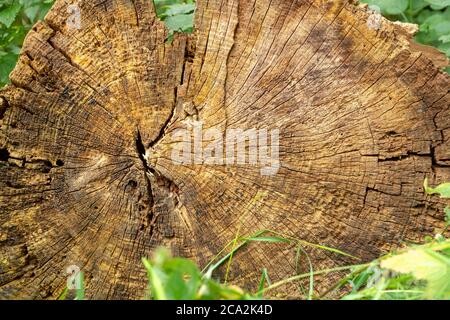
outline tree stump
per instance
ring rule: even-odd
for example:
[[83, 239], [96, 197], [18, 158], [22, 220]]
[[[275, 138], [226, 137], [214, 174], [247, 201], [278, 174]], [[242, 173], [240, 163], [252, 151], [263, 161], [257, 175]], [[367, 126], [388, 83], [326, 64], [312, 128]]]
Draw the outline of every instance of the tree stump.
[[[407, 241], [418, 241], [443, 225], [443, 200], [425, 196], [422, 187], [425, 176], [433, 184], [450, 181], [450, 79], [423, 53], [410, 45], [411, 33], [403, 26], [382, 19], [379, 29], [368, 24], [371, 14], [366, 7], [348, 1], [276, 0], [197, 0], [194, 35], [176, 34], [173, 43], [165, 42], [168, 32], [156, 16], [151, 0], [58, 0], [43, 22], [39, 22], [28, 34], [17, 66], [10, 76], [12, 84], [0, 92], [0, 207], [0, 299], [49, 299], [58, 297], [65, 288], [68, 266], [77, 266], [85, 273], [86, 297], [92, 299], [130, 299], [143, 297], [147, 282], [141, 258], [150, 256], [156, 247], [169, 246], [175, 255], [191, 258], [203, 266], [237, 235], [246, 235], [267, 228], [295, 238], [339, 249], [367, 261]], [[194, 123], [201, 123], [203, 130], [215, 129], [225, 135], [230, 129], [279, 130], [279, 167], [272, 175], [262, 174], [260, 163], [208, 163], [194, 155], [192, 163], [172, 161], [176, 134]], [[236, 254], [230, 272], [230, 280], [249, 289], [256, 287], [262, 268], [267, 268], [273, 281], [296, 274], [295, 245], [251, 244]], [[356, 261], [327, 251], [306, 248], [316, 270]], [[69, 5], [80, 7], [80, 28], [73, 27]], [[211, 143], [211, 137], [197, 141], [192, 132], [193, 145], [204, 147]], [[334, 281], [332, 276], [322, 279], [317, 289], [328, 287]], [[295, 288], [287, 287], [280, 291], [285, 295], [295, 295]], [[249, 159], [254, 156], [251, 145], [244, 149]]]

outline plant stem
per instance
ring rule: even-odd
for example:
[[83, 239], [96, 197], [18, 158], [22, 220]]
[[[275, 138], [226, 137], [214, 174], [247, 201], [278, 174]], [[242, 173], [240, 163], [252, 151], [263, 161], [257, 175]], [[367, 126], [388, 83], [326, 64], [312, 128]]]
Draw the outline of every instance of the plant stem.
[[[268, 291], [272, 290], [288, 283], [306, 278], [311, 276], [311, 273], [306, 273], [304, 274], [298, 275], [282, 280], [271, 285], [258, 292], [258, 294], [267, 292]], [[370, 264], [369, 262], [368, 264], [360, 265], [338, 267], [330, 269], [326, 269], [318, 271], [314, 273], [314, 276], [329, 273], [342, 271], [349, 270], [356, 267], [357, 268], [367, 267], [371, 265]]]

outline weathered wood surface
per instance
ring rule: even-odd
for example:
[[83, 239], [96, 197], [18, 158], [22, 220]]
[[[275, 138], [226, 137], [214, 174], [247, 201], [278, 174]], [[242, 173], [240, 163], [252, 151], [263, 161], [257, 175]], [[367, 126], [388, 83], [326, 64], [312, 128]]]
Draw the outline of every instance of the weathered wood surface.
[[[162, 244], [171, 247], [176, 255], [188, 256], [203, 265], [239, 232], [244, 235], [266, 228], [309, 241], [335, 247], [368, 261], [405, 241], [417, 241], [442, 225], [442, 200], [423, 195], [422, 182], [427, 175], [432, 183], [450, 181], [450, 112], [449, 77], [437, 69], [425, 54], [409, 48], [410, 35], [399, 26], [383, 20], [381, 30], [368, 29], [366, 9], [344, 1], [272, 0], [198, 0], [194, 35], [177, 35], [172, 45], [164, 42], [168, 32], [156, 17], [150, 0], [59, 0], [43, 22], [37, 24], [26, 38], [19, 63], [11, 75], [12, 84], [0, 92], [0, 298], [55, 298], [66, 288], [66, 266], [77, 265], [86, 273], [87, 298], [129, 299], [142, 297], [147, 283], [140, 259]], [[172, 131], [185, 126], [187, 118], [201, 120], [207, 128], [280, 128], [280, 169], [275, 176], [261, 176], [259, 166], [176, 165], [171, 161]], [[237, 254], [230, 275], [237, 284], [253, 287], [263, 267], [267, 268], [273, 280], [296, 274], [293, 246], [255, 244]], [[316, 269], [337, 266], [351, 261], [330, 253], [308, 249]], [[81, 9], [81, 30], [67, 26], [67, 4], [77, 3]], [[285, 295], [295, 295], [295, 288], [283, 288]], [[323, 279], [321, 287], [331, 284], [332, 278]]]

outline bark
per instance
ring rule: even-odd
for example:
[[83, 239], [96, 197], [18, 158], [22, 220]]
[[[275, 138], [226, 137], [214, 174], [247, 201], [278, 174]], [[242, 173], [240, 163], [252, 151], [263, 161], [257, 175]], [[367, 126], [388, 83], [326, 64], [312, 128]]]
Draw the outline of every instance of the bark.
[[[450, 78], [438, 69], [428, 55], [410, 46], [411, 34], [402, 26], [383, 19], [380, 31], [367, 27], [368, 9], [347, 1], [271, 0], [198, 0], [194, 35], [176, 35], [173, 44], [165, 43], [168, 32], [156, 16], [150, 0], [58, 0], [46, 18], [28, 33], [18, 64], [10, 76], [12, 84], [0, 92], [0, 298], [57, 298], [66, 287], [66, 267], [77, 264], [85, 273], [87, 299], [121, 299], [142, 298], [147, 284], [141, 260], [159, 246], [169, 246], [175, 254], [193, 259], [203, 266], [236, 236], [271, 229], [296, 238], [337, 248], [367, 261], [407, 241], [418, 241], [443, 225], [443, 199], [425, 196], [422, 186], [425, 176], [434, 184], [450, 180]], [[232, 128], [280, 129], [280, 168], [274, 176], [263, 176], [258, 165], [175, 164], [171, 159], [174, 130], [185, 128], [188, 120], [202, 121], [204, 128], [217, 128], [223, 133]], [[295, 274], [295, 245], [251, 244], [234, 256], [230, 277], [236, 284], [253, 289], [265, 267], [274, 281]], [[307, 249], [316, 270], [357, 262], [327, 251]], [[67, 5], [77, 2], [81, 9], [81, 30], [67, 26]], [[296, 295], [294, 286], [280, 289], [283, 296]], [[325, 288], [333, 282], [333, 276], [322, 279], [318, 288]]]

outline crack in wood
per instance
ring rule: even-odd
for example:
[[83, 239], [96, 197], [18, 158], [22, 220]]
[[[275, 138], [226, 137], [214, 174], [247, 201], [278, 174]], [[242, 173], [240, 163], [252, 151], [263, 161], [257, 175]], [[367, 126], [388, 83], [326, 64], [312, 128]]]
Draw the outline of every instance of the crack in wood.
[[[146, 150], [143, 143], [141, 135], [139, 130], [137, 130], [136, 143], [136, 147], [138, 154], [139, 158], [141, 161], [145, 170], [144, 175], [147, 185], [147, 192], [150, 206], [149, 211], [146, 218], [147, 222], [147, 226], [150, 228], [149, 233], [151, 237], [154, 232], [156, 224], [157, 219], [159, 215], [157, 212], [158, 200], [158, 195], [162, 192], [157, 192], [156, 188], [165, 189], [163, 193], [170, 194], [175, 193], [177, 201], [179, 203], [179, 199], [177, 194], [179, 189], [173, 181], [165, 176], [149, 165], [149, 164], [146, 158]], [[161, 139], [164, 134], [163, 130], [161, 134]]]
[[9, 106], [9, 104], [5, 97], [1, 96], [0, 97], [0, 120], [3, 119], [5, 113]]

